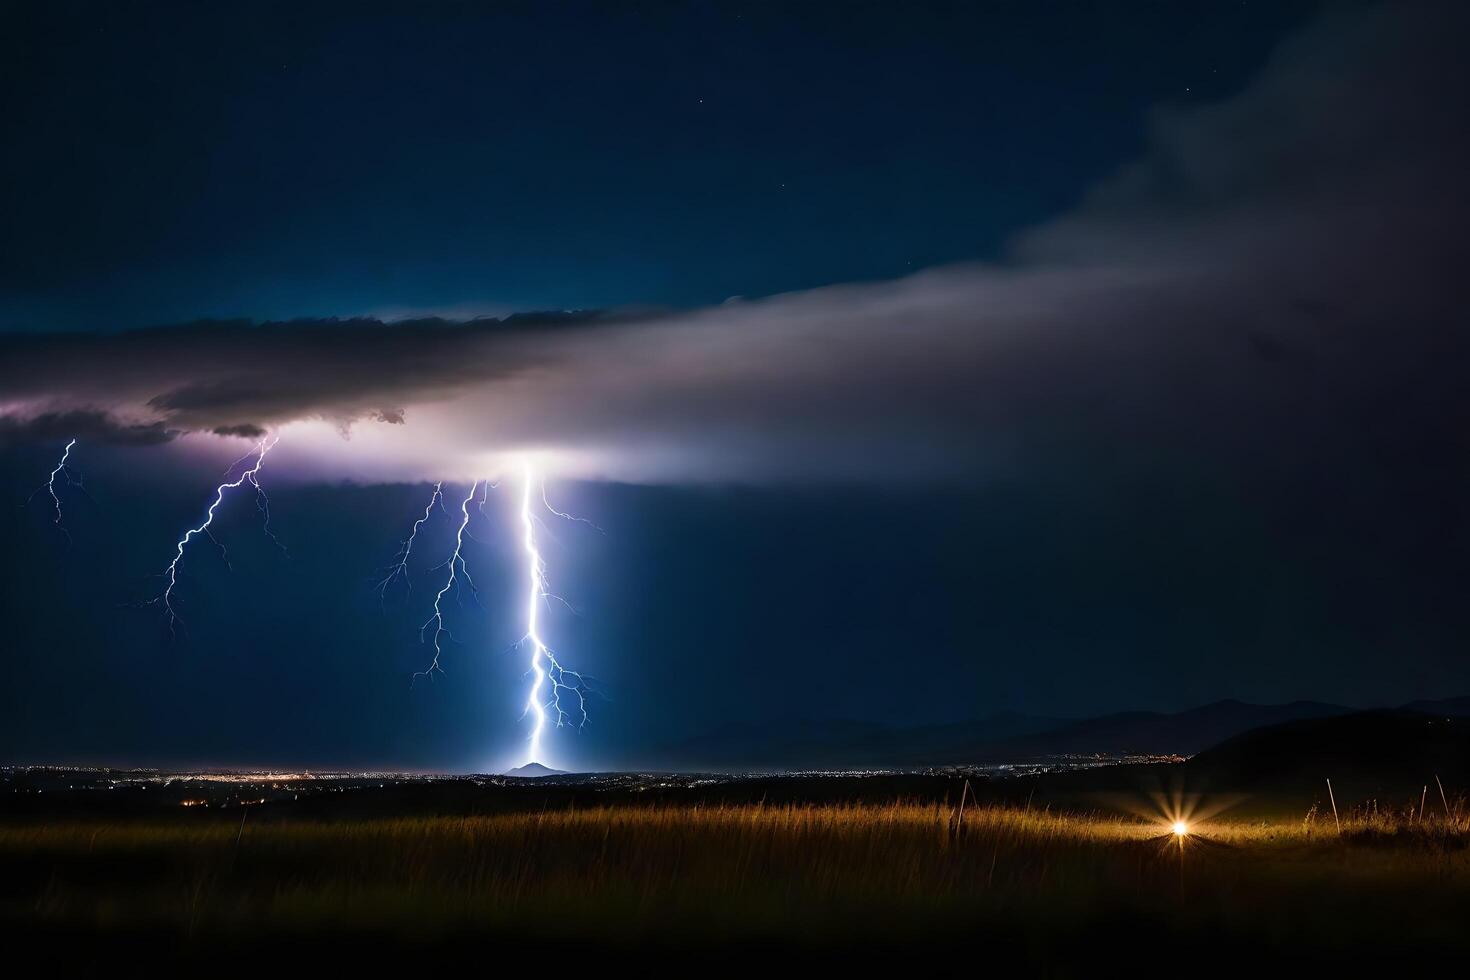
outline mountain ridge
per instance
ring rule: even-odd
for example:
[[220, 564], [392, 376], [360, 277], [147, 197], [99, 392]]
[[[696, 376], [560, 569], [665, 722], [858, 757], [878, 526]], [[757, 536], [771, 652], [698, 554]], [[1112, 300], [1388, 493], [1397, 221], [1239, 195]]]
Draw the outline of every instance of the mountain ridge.
[[[683, 769], [718, 771], [799, 771], [805, 769], [866, 769], [1033, 762], [1064, 755], [1194, 755], [1250, 731], [1288, 723], [1321, 720], [1360, 713], [1363, 709], [1320, 701], [1298, 700], [1281, 704], [1258, 704], [1237, 699], [1222, 699], [1177, 712], [1131, 710], [1072, 720], [1000, 711], [968, 722], [904, 727], [847, 719], [825, 720], [802, 719], [772, 724], [734, 723], [662, 748], [662, 760]], [[1408, 702], [1396, 710], [1451, 717], [1470, 717], [1470, 696]]]
[[536, 762], [531, 762], [509, 770], [505, 774], [506, 776], [524, 778], [536, 778], [557, 775], [567, 775], [565, 771], [553, 769]]

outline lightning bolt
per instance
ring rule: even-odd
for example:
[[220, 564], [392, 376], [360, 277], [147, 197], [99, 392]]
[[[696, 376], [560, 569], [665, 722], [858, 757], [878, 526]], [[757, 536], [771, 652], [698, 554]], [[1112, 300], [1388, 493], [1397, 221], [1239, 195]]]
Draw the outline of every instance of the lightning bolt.
[[[484, 508], [488, 498], [488, 492], [492, 489], [497, 489], [499, 485], [499, 481], [493, 482], [488, 480], [483, 480], [480, 499], [476, 503], [477, 509], [482, 516], [488, 520], [490, 516], [485, 513]], [[472, 540], [477, 540], [472, 533], [466, 531]]]
[[387, 590], [397, 581], [403, 581], [407, 591], [412, 592], [412, 583], [409, 575], [408, 564], [417, 535], [423, 524], [428, 520], [437, 505], [442, 511], [442, 481], [435, 483], [433, 492], [422, 516], [414, 522], [409, 535], [402, 541], [394, 563], [389, 568], [387, 575], [378, 582], [377, 589], [381, 599], [385, 598]]
[[264, 455], [266, 450], [262, 450], [256, 465], [251, 469], [246, 471], [246, 475], [255, 492], [255, 501], [258, 512], [262, 519], [262, 531], [281, 552], [285, 556], [289, 558], [289, 553], [284, 545], [277, 537], [271, 528], [271, 517], [269, 499], [259, 481], [259, 463], [263, 462]]
[[[425, 636], [432, 624], [433, 630], [432, 635], [433, 657], [428, 669], [413, 674], [414, 681], [423, 676], [432, 676], [435, 672], [443, 673], [440, 663], [443, 637], [447, 635], [451, 640], [455, 638], [445, 625], [442, 605], [444, 597], [453, 589], [458, 596], [457, 586], [460, 574], [468, 582], [472, 591], [477, 591], [463, 557], [463, 546], [470, 517], [469, 508], [481, 483], [475, 481], [461, 504], [462, 519], [456, 533], [454, 550], [449, 559], [438, 567], [447, 567], [449, 571], [444, 584], [435, 596], [432, 615], [420, 627], [420, 641], [425, 643]], [[440, 495], [436, 484], [436, 496]]]
[[[555, 510], [546, 501], [544, 482], [538, 479], [530, 460], [523, 460], [523, 481], [520, 510], [528, 585], [526, 608], [526, 631], [520, 643], [529, 645], [531, 653], [529, 671], [533, 679], [524, 712], [532, 718], [532, 731], [529, 739], [528, 762], [539, 761], [541, 742], [549, 717], [554, 714], [556, 728], [575, 722], [580, 727], [587, 722], [586, 697], [589, 689], [581, 674], [563, 668], [552, 650], [546, 645], [539, 632], [539, 615], [541, 603], [553, 595], [547, 591], [544, 562], [536, 542], [533, 506], [535, 496], [539, 494], [542, 504], [553, 513], [571, 520], [581, 520]], [[576, 696], [575, 708], [569, 707], [571, 694]], [[563, 696], [568, 698], [567, 706], [563, 704]]]
[[[529, 589], [526, 604], [526, 631], [517, 645], [530, 647], [529, 673], [534, 677], [524, 711], [533, 721], [529, 744], [529, 761], [536, 761], [541, 752], [541, 742], [549, 721], [559, 728], [575, 723], [579, 728], [587, 722], [587, 695], [592, 691], [582, 674], [564, 668], [540, 635], [539, 613], [543, 601], [561, 598], [548, 590], [544, 560], [536, 543], [536, 503], [558, 517], [596, 527], [591, 522], [556, 509], [548, 501], [544, 484], [528, 459], [522, 465], [523, 483], [519, 509]], [[440, 673], [444, 639], [457, 640], [445, 622], [444, 599], [453, 591], [458, 597], [462, 578], [475, 595], [479, 595], [464, 558], [465, 538], [475, 539], [469, 532], [472, 503], [482, 515], [491, 482], [475, 481], [461, 502], [454, 547], [448, 559], [436, 568], [447, 568], [447, 575], [434, 597], [432, 613], [420, 628], [420, 642], [432, 644], [432, 658], [427, 668], [414, 674], [413, 679]], [[381, 598], [400, 579], [408, 586], [408, 563], [419, 531], [436, 506], [443, 510], [442, 483], [437, 483], [421, 517], [415, 521], [391, 565], [377, 586]]]
[[279, 547], [280, 543], [270, 531], [268, 501], [257, 477], [267, 454], [278, 440], [274, 438], [262, 439], [253, 452], [243, 457], [229, 468], [232, 470], [251, 456], [256, 460], [233, 481], [227, 480], [218, 486], [213, 500], [207, 508], [204, 520], [198, 525], [187, 530], [177, 542], [175, 556], [163, 574], [167, 582], [163, 591], [144, 605], [162, 605], [167, 615], [171, 637], [176, 636], [176, 628], [181, 621], [173, 605], [173, 593], [177, 583], [179, 568], [189, 542], [199, 536], [206, 536], [218, 547], [222, 558], [229, 568], [228, 552], [211, 531], [212, 523], [227, 491], [249, 483], [255, 490], [257, 505], [265, 520], [265, 531]]
[[[258, 473], [247, 473], [248, 481], [255, 491], [255, 502], [262, 519], [262, 529], [269, 539], [289, 558], [289, 553], [284, 545], [276, 536], [270, 528], [271, 518], [269, 507], [269, 499], [258, 480]], [[222, 473], [222, 478], [227, 479], [234, 470], [251, 458], [259, 455], [259, 444], [232, 462]]]
[[57, 478], [64, 477], [66, 486], [82, 487], [82, 481], [77, 478], [68, 465], [70, 454], [78, 439], [72, 438], [67, 444], [61, 457], [55, 468], [49, 473], [47, 482], [33, 492], [31, 499], [45, 490], [51, 498], [54, 515], [53, 523], [70, 542], [70, 535], [63, 523], [62, 501], [57, 491]]
[[591, 521], [559, 510], [549, 503], [545, 488], [544, 481], [540, 482], [540, 496], [544, 507], [552, 514], [566, 520], [585, 524], [601, 533], [605, 533], [602, 528]]

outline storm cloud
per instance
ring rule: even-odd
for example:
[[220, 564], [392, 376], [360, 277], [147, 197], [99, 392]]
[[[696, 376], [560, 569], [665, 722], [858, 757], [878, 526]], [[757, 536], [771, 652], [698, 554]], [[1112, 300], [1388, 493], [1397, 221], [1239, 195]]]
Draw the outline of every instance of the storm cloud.
[[1367, 467], [1463, 477], [1466, 458], [1464, 276], [1467, 69], [1456, 47], [1470, 18], [1452, 6], [1398, 6], [1334, 13], [1282, 46], [1247, 89], [1219, 104], [1160, 107], [1151, 120], [1148, 153], [1099, 185], [1073, 212], [1019, 237], [1001, 262], [934, 269], [897, 281], [844, 285], [661, 315], [556, 314], [463, 322], [356, 320], [202, 323], [120, 333], [29, 334], [0, 337], [0, 438], [56, 438], [67, 433], [132, 444], [192, 433], [247, 439], [267, 430], [285, 431], [279, 455], [304, 474], [388, 480], [470, 476], [507, 453], [535, 450], [573, 474], [639, 481], [883, 479], [971, 479], [1031, 466], [1203, 465], [1273, 479]]

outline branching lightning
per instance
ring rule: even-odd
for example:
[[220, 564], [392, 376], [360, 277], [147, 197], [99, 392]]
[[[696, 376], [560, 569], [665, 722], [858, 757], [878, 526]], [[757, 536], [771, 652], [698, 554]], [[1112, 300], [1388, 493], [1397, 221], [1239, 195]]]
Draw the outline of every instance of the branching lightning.
[[[480, 498], [476, 503], [476, 507], [481, 516], [488, 519], [488, 515], [485, 513], [484, 506], [487, 501], [489, 490], [498, 488], [498, 481], [493, 483], [488, 480], [483, 480]], [[477, 540], [472, 533], [467, 531], [468, 536], [473, 540]]]
[[63, 523], [63, 514], [61, 498], [57, 491], [57, 477], [64, 479], [64, 486], [82, 488], [82, 482], [68, 465], [71, 452], [78, 441], [73, 437], [67, 444], [62, 456], [54, 469], [49, 473], [47, 482], [31, 494], [32, 499], [44, 490], [51, 498], [54, 515], [53, 523], [70, 542], [70, 535]]
[[[443, 637], [455, 638], [445, 625], [442, 605], [444, 597], [452, 590], [457, 590], [460, 576], [468, 583], [471, 590], [475, 592], [475, 586], [463, 557], [463, 546], [470, 517], [469, 508], [480, 485], [477, 480], [471, 487], [461, 506], [462, 519], [456, 533], [454, 550], [449, 559], [439, 567], [447, 567], [449, 571], [444, 584], [436, 594], [433, 604], [433, 614], [420, 627], [420, 641], [425, 643], [425, 637], [432, 625], [433, 658], [428, 668], [413, 675], [413, 679], [443, 672], [440, 666]], [[436, 485], [435, 498], [440, 496], [438, 485]], [[431, 498], [430, 510], [434, 504]]]
[[602, 534], [603, 529], [591, 521], [559, 510], [549, 503], [545, 488], [544, 481], [540, 481], [540, 495], [544, 508], [554, 515], [563, 519], [588, 525]]
[[[533, 679], [525, 710], [532, 719], [532, 730], [529, 741], [528, 761], [537, 761], [541, 751], [541, 741], [549, 716], [554, 715], [556, 728], [573, 723], [580, 727], [587, 721], [586, 698], [589, 689], [581, 674], [563, 668], [554, 653], [545, 643], [539, 634], [539, 615], [541, 603], [551, 596], [546, 587], [544, 562], [536, 542], [533, 502], [538, 491], [542, 504], [551, 512], [571, 520], [581, 520], [555, 510], [546, 501], [544, 483], [538, 479], [530, 460], [523, 461], [523, 482], [520, 511], [527, 568], [528, 588], [526, 607], [526, 631], [520, 643], [529, 645], [531, 652], [529, 671]], [[576, 696], [576, 707], [570, 706], [570, 698]]]
[[264, 518], [266, 534], [280, 547], [280, 543], [270, 531], [268, 501], [258, 477], [266, 456], [278, 440], [274, 438], [262, 439], [253, 452], [243, 457], [224, 474], [227, 479], [231, 470], [254, 455], [254, 462], [235, 479], [221, 483], [216, 489], [214, 499], [207, 508], [204, 520], [198, 525], [187, 530], [178, 540], [174, 557], [163, 574], [167, 584], [163, 591], [144, 605], [161, 605], [166, 612], [171, 636], [175, 636], [177, 626], [181, 621], [173, 605], [173, 593], [177, 584], [179, 569], [189, 542], [197, 536], [206, 536], [216, 545], [228, 568], [229, 563], [227, 550], [213, 534], [212, 526], [217, 510], [224, 499], [226, 492], [248, 483], [255, 489], [257, 507]]
[[255, 467], [246, 473], [249, 482], [255, 490], [255, 500], [258, 511], [262, 519], [262, 531], [283, 554], [289, 558], [289, 553], [284, 545], [274, 533], [271, 527], [271, 517], [269, 499], [258, 479], [259, 462], [263, 462], [264, 450], [260, 453], [260, 459]]
[[413, 523], [410, 533], [401, 543], [399, 550], [385, 577], [379, 581], [377, 588], [380, 598], [384, 598], [389, 588], [396, 582], [402, 580], [407, 591], [411, 592], [412, 586], [408, 565], [417, 536], [423, 524], [428, 520], [436, 506], [442, 510], [442, 482], [436, 482], [431, 496], [422, 516]]
[[[516, 647], [530, 647], [529, 673], [533, 677], [524, 712], [533, 719], [529, 743], [529, 761], [538, 761], [547, 724], [554, 721], [556, 728], [587, 723], [587, 699], [592, 690], [583, 674], [564, 668], [540, 634], [540, 611], [542, 602], [561, 598], [548, 590], [545, 565], [537, 544], [537, 504], [558, 517], [597, 527], [585, 519], [557, 510], [548, 501], [544, 485], [529, 460], [522, 463], [523, 483], [519, 511], [527, 574], [526, 629]], [[462, 501], [451, 556], [435, 568], [447, 568], [446, 577], [434, 597], [431, 614], [420, 627], [420, 642], [432, 645], [432, 659], [426, 668], [413, 674], [413, 680], [443, 672], [441, 664], [445, 638], [457, 641], [445, 620], [444, 600], [452, 593], [457, 597], [466, 585], [478, 599], [478, 592], [464, 556], [465, 539], [475, 540], [469, 529], [472, 504], [482, 515], [489, 490], [496, 486], [488, 481], [474, 481]], [[376, 585], [380, 598], [400, 580], [410, 589], [408, 564], [419, 532], [436, 507], [444, 509], [442, 483], [437, 483], [422, 515], [415, 521], [391, 565]]]

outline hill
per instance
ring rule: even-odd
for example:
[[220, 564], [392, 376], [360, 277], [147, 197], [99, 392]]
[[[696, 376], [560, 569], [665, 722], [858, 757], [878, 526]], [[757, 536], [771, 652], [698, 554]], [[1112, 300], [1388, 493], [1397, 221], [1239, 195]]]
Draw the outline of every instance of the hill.
[[566, 775], [564, 771], [552, 769], [539, 763], [532, 762], [508, 771], [504, 774], [512, 777], [533, 778], [556, 775]]
[[1297, 701], [1279, 705], [1258, 705], [1235, 700], [1224, 700], [1176, 713], [1135, 711], [1117, 713], [1065, 725], [1053, 730], [987, 747], [990, 752], [1018, 759], [1070, 754], [1140, 755], [1191, 755], [1249, 730], [1282, 723], [1332, 717], [1352, 713], [1351, 707], [1310, 701]]
[[1470, 717], [1470, 696], [1433, 700], [1419, 700], [1407, 703], [1401, 707], [1405, 710], [1415, 711], [1427, 714], [1448, 717]]
[[1040, 761], [1057, 755], [1189, 755], [1253, 728], [1294, 721], [1348, 714], [1353, 708], [1304, 700], [1281, 705], [1256, 705], [1231, 699], [1176, 713], [1131, 711], [1077, 721], [1003, 712], [965, 723], [904, 728], [868, 722], [803, 720], [764, 726], [737, 724], [665, 748], [657, 754], [658, 764], [684, 770], [747, 771], [853, 770]]
[[1236, 792], [1314, 799], [1325, 795], [1326, 780], [1331, 778], [1338, 800], [1379, 799], [1398, 801], [1427, 793], [1437, 794], [1436, 776], [1447, 788], [1460, 788], [1470, 783], [1470, 720], [1401, 709], [1356, 713], [1340, 717], [1299, 721], [1253, 730], [1196, 755], [1183, 766], [1185, 777], [1198, 787], [1208, 785]]

